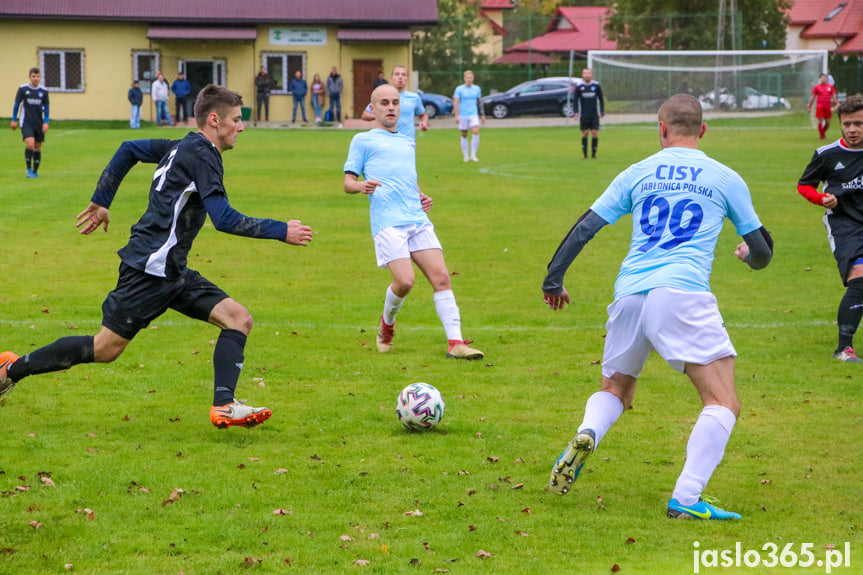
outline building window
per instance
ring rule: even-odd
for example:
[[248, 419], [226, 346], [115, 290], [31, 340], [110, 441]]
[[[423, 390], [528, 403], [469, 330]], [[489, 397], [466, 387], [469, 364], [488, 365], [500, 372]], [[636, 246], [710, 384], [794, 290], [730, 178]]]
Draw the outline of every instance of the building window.
[[84, 50], [40, 50], [40, 63], [43, 85], [51, 91], [60, 92], [84, 92]]
[[159, 52], [137, 51], [132, 51], [133, 67], [133, 80], [138, 80], [140, 89], [145, 93], [149, 93], [151, 89], [151, 84], [155, 79], [156, 72], [159, 70]]
[[288, 94], [287, 89], [287, 85], [298, 69], [302, 72], [305, 79], [305, 54], [299, 53], [262, 53], [262, 64], [271, 78], [275, 80], [276, 86], [272, 92], [274, 94]]

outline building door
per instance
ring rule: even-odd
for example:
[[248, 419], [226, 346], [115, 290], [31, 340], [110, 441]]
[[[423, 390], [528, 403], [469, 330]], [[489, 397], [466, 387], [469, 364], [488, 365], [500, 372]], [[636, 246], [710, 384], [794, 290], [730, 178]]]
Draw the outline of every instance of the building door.
[[361, 118], [362, 112], [369, 104], [373, 83], [377, 78], [383, 64], [382, 60], [353, 60], [353, 108], [354, 118]]
[[221, 86], [226, 86], [226, 60], [186, 60], [180, 62], [180, 70], [184, 70], [186, 75], [186, 79], [190, 82], [192, 90], [190, 98], [194, 100], [200, 90], [209, 84], [213, 84]]

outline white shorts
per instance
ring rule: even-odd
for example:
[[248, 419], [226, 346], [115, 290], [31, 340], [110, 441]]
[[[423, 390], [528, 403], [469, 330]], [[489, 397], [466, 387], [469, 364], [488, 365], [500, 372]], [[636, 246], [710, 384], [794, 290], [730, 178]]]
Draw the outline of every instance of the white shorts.
[[608, 378], [617, 372], [637, 378], [650, 352], [654, 350], [674, 369], [683, 373], [686, 363], [705, 365], [722, 358], [737, 355], [728, 335], [714, 295], [710, 292], [689, 292], [668, 288], [657, 288], [648, 292], [626, 296], [612, 303], [608, 308], [607, 333], [603, 358], [602, 375]]
[[464, 131], [471, 129], [471, 128], [480, 126], [480, 120], [478, 115], [473, 115], [469, 116], [459, 116], [459, 129]]
[[429, 222], [420, 224], [413, 224], [383, 228], [374, 237], [375, 252], [378, 267], [386, 268], [390, 262], [399, 259], [410, 258], [412, 252], [430, 249], [443, 249], [435, 233], [433, 224]]

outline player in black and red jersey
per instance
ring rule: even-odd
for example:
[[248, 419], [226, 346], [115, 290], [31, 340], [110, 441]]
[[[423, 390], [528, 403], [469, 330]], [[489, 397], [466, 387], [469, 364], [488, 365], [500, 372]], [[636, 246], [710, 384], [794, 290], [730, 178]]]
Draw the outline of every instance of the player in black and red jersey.
[[[814, 204], [827, 208], [824, 221], [831, 247], [846, 291], [839, 305], [837, 319], [839, 334], [837, 348], [833, 356], [841, 361], [863, 363], [854, 351], [853, 338], [863, 315], [863, 95], [857, 94], [846, 99], [837, 109], [842, 136], [838, 141], [818, 148], [798, 183], [798, 192]], [[818, 193], [817, 186], [823, 182], [822, 191]]]
[[25, 143], [25, 158], [28, 178], [37, 178], [41, 159], [41, 150], [45, 135], [49, 128], [49, 98], [47, 89], [41, 85], [41, 73], [39, 68], [31, 68], [29, 72], [29, 82], [20, 86], [16, 94], [12, 115], [11, 128], [14, 132], [18, 127], [19, 109], [21, 116], [20, 125], [23, 139]]

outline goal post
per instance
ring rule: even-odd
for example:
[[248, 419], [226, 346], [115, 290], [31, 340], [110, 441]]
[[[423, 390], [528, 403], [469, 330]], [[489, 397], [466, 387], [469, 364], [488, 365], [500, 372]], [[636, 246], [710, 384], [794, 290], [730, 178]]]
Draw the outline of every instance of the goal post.
[[803, 110], [820, 73], [827, 73], [828, 55], [827, 50], [754, 50], [684, 51], [593, 50], [588, 52], [587, 66], [593, 70], [595, 79], [601, 83], [605, 97], [617, 112], [640, 113], [656, 112], [662, 101], [676, 93], [689, 93], [699, 98], [705, 110], [730, 111], [775, 109], [780, 110]]

